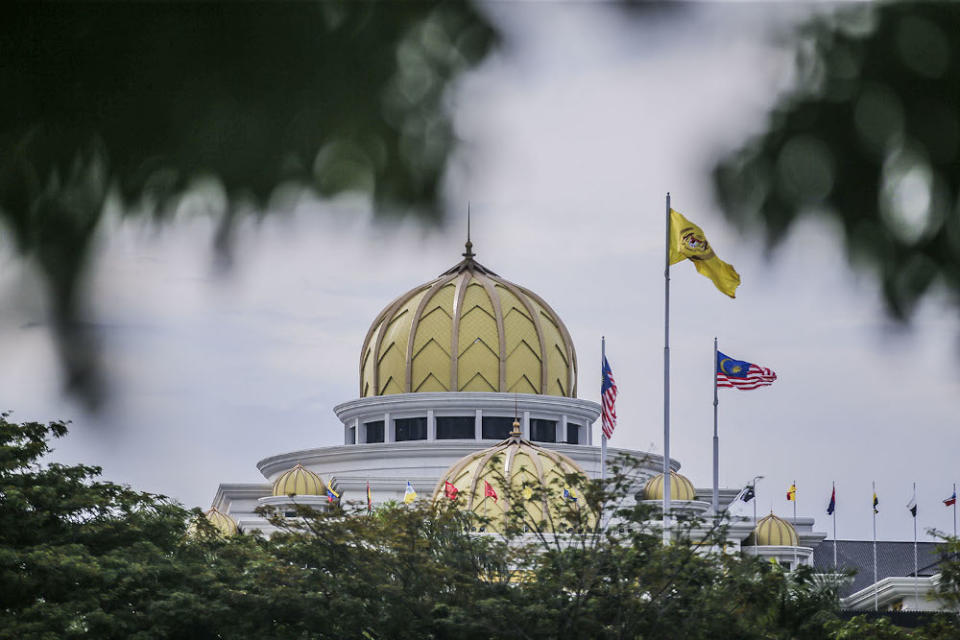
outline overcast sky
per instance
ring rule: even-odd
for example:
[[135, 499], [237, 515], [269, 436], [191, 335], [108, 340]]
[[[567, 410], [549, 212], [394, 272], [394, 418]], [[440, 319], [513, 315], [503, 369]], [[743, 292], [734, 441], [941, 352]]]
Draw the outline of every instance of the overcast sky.
[[56, 460], [101, 464], [106, 478], [174, 496], [188, 506], [208, 506], [220, 482], [262, 482], [255, 462], [280, 452], [341, 443], [343, 432], [331, 408], [358, 395], [358, 361], [362, 339], [377, 312], [397, 295], [436, 276], [461, 258], [467, 200], [472, 201], [474, 247], [482, 264], [543, 296], [565, 320], [578, 350], [580, 397], [598, 401], [601, 334], [620, 388], [615, 446], [662, 452], [663, 247], [665, 191], [672, 191], [674, 207], [701, 226], [721, 257], [735, 265], [744, 280], [736, 300], [727, 299], [686, 262], [672, 267], [672, 454], [699, 488], [711, 484], [712, 342], [716, 335], [725, 354], [773, 368], [780, 378], [772, 387], [750, 392], [720, 391], [721, 484], [737, 488], [759, 474], [758, 511], [789, 515], [786, 488], [797, 480], [799, 514], [817, 517], [817, 530], [831, 531], [824, 510], [833, 480], [837, 482], [839, 538], [871, 537], [870, 481], [878, 481], [880, 538], [911, 540], [913, 524], [906, 507], [914, 480], [919, 484], [920, 528], [952, 529], [951, 511], [941, 505], [957, 478], [959, 369], [956, 340], [960, 318], [938, 298], [928, 299], [907, 331], [886, 320], [877, 285], [868, 275], [850, 271], [830, 224], [813, 219], [795, 229], [769, 262], [759, 238], [742, 238], [720, 217], [708, 176], [717, 157], [761, 129], [766, 111], [790, 82], [792, 57], [780, 36], [811, 8], [749, 5], [687, 6], [683, 11], [633, 20], [611, 6], [495, 3], [486, 8], [505, 33], [505, 45], [451, 95], [461, 145], [447, 181], [448, 220], [443, 229], [374, 226], [362, 201], [304, 202], [296, 211], [241, 226], [235, 268], [224, 276], [213, 267], [210, 219], [185, 209], [176, 224], [158, 230], [140, 221], [114, 219], [103, 228], [92, 293], [113, 392], [105, 413], [93, 417], [60, 395], [59, 371], [35, 281], [0, 238], [0, 406], [14, 410], [14, 420], [71, 418], [73, 432], [57, 445]]

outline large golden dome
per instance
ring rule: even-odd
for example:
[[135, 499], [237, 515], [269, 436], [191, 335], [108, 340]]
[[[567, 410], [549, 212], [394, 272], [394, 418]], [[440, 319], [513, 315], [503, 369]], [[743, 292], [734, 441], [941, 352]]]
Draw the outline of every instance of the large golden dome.
[[[505, 440], [489, 448], [466, 456], [452, 465], [440, 478], [433, 493], [433, 501], [449, 500], [445, 483], [450, 482], [457, 489], [456, 504], [459, 508], [491, 520], [487, 530], [502, 532], [509, 509], [510, 496], [524, 501], [528, 524], [544, 523], [548, 527], [563, 522], [564, 504], [578, 504], [584, 499], [577, 494], [576, 487], [567, 483], [567, 476], [576, 475], [585, 480], [587, 476], [581, 467], [569, 457], [527, 441], [520, 436], [519, 425], [515, 421], [513, 433]], [[487, 484], [495, 495], [488, 495]]]
[[363, 343], [360, 367], [360, 396], [365, 397], [400, 393], [438, 391], [470, 391], [526, 393], [576, 397], [576, 355], [570, 335], [560, 318], [544, 300], [530, 291], [508, 281], [476, 262], [469, 239], [463, 260], [437, 278], [411, 290], [390, 303], [374, 320]]

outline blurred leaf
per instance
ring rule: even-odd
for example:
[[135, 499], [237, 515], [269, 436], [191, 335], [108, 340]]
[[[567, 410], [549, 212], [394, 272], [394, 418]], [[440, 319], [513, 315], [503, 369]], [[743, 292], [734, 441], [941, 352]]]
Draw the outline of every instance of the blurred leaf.
[[797, 34], [798, 87], [775, 106], [765, 132], [722, 161], [714, 170], [716, 193], [728, 217], [744, 229], [763, 231], [771, 248], [784, 239], [790, 226], [802, 216], [816, 212], [839, 220], [851, 262], [872, 270], [881, 281], [890, 312], [898, 319], [908, 319], [920, 299], [936, 284], [945, 285], [957, 303], [960, 292], [960, 82], [960, 5], [953, 3], [885, 3], [849, 7], [805, 25]]
[[279, 187], [300, 186], [326, 196], [348, 191], [369, 195], [379, 215], [404, 213], [430, 221], [438, 220], [437, 189], [455, 139], [444, 99], [451, 82], [486, 55], [497, 38], [489, 24], [468, 3], [402, 2], [9, 3], [0, 10], [0, 171], [0, 231], [9, 231], [14, 246], [40, 270], [49, 285], [54, 326], [71, 386], [92, 402], [98, 394], [95, 338], [81, 328], [82, 284], [93, 236], [109, 196], [117, 195], [126, 211], [146, 211], [160, 218], [174, 210], [179, 198], [192, 189], [212, 193], [210, 208], [223, 217], [217, 240], [221, 248], [228, 247], [232, 220], [238, 210], [262, 210]]

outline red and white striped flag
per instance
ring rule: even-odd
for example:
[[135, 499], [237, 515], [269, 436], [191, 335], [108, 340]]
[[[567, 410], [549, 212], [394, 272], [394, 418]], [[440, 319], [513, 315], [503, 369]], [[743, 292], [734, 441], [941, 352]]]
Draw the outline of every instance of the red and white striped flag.
[[607, 439], [611, 438], [617, 422], [615, 407], [615, 402], [617, 395], [617, 387], [608, 361], [604, 355], [603, 359], [601, 396], [602, 402], [602, 430]]
[[777, 380], [777, 376], [771, 369], [747, 362], [730, 358], [721, 352], [717, 352], [716, 375], [716, 383], [718, 388], [736, 388], [742, 390], [750, 390], [770, 385]]

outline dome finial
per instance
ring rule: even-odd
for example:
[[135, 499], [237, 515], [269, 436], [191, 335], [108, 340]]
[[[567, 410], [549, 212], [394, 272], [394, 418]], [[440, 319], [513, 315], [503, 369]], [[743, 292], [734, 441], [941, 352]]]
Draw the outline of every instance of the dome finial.
[[467, 239], [465, 245], [466, 251], [462, 254], [467, 260], [471, 260], [475, 255], [472, 250], [473, 245], [471, 241], [470, 234], [470, 225], [471, 209], [469, 201], [468, 204], [468, 208], [467, 231]]
[[515, 438], [520, 438], [521, 436], [520, 423], [518, 417], [518, 400], [516, 392], [515, 395], [515, 415], [514, 420], [512, 424], [512, 430], [510, 433], [510, 437]]

